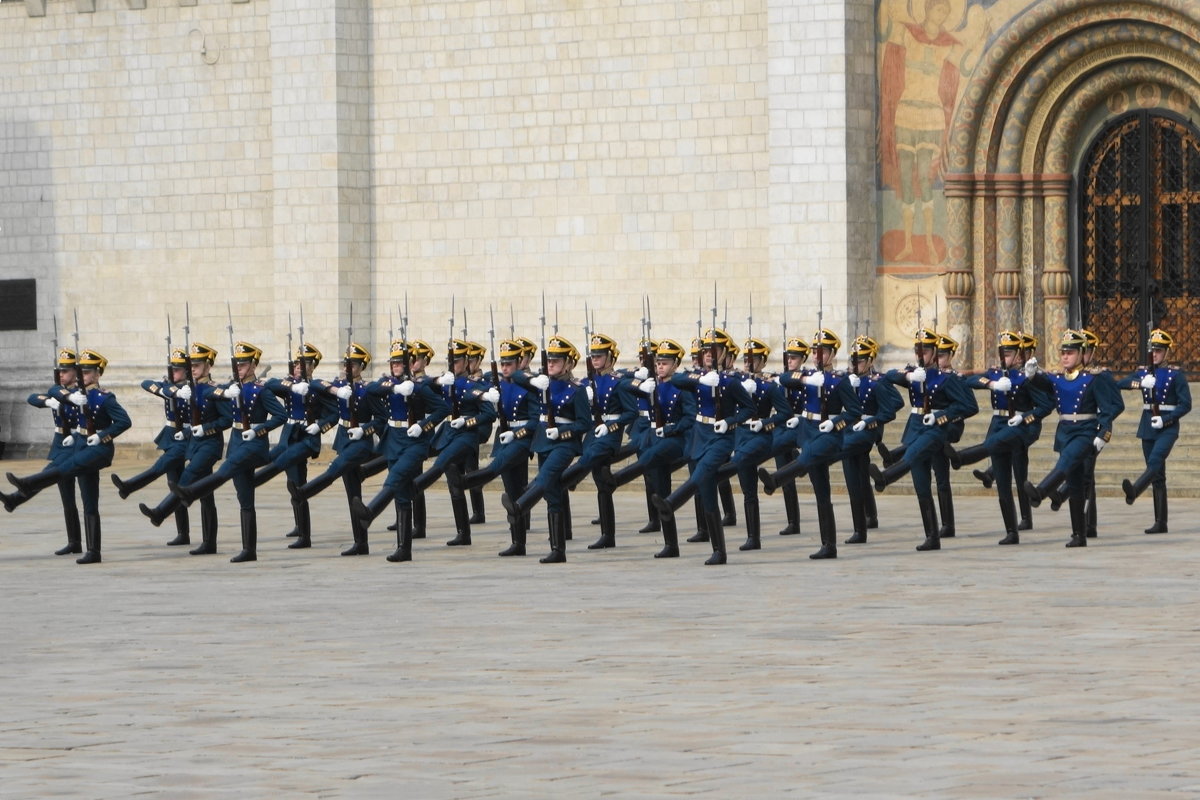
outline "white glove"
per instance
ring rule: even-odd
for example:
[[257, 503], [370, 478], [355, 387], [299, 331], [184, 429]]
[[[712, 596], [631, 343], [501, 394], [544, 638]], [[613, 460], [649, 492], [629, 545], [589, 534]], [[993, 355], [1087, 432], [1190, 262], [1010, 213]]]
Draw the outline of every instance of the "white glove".
[[309, 424], [305, 428], [305, 432], [310, 435], [319, 435], [321, 427], [319, 423], [314, 423]]
[[834, 422], [831, 420], [823, 420], [819, 425], [819, 430], [823, 433], [827, 433], [833, 431], [834, 427]]
[[535, 388], [541, 391], [544, 391], [548, 389], [550, 384], [550, 378], [543, 374], [533, 376], [530, 380], [530, 384]]
[[655, 434], [657, 438], [664, 438], [665, 432], [665, 427], [655, 427]]
[[927, 377], [926, 370], [922, 367], [917, 367], [909, 372], [906, 376], [907, 383], [924, 383]]
[[1147, 375], [1140, 380], [1140, 388], [1145, 389], [1153, 389], [1156, 385], [1156, 377], [1153, 373]]
[[593, 387], [589, 385], [589, 386], [585, 387], [586, 394], [589, 404], [594, 400], [594, 392]]
[[364, 436], [364, 429], [360, 427], [354, 427], [348, 429], [347, 433], [350, 440], [355, 441], [361, 440]]
[[407, 379], [393, 386], [393, 393], [396, 394], [407, 397], [412, 395], [415, 390], [415, 385], [413, 381]]
[[515, 439], [515, 433], [511, 431], [502, 431], [499, 436], [499, 443], [505, 445], [512, 443]]
[[1011, 381], [1006, 375], [991, 382], [991, 391], [998, 393], [1006, 393], [1012, 390], [1012, 385]]
[[101, 443], [101, 438], [99, 434], [92, 434], [87, 437], [86, 442], [87, 446], [95, 446]]
[[1024, 415], [1018, 414], [1010, 418], [1007, 423], [1009, 427], [1018, 427], [1024, 423]]
[[195, 437], [202, 437], [204, 434], [204, 430], [203, 425], [192, 425], [191, 428], [192, 435]]
[[758, 383], [752, 378], [747, 378], [742, 381], [742, 386], [749, 395], [753, 396], [758, 388]]
[[790, 429], [794, 429], [798, 427], [800, 422], [800, 417], [793, 415], [786, 422], [786, 427]]
[[853, 388], [858, 389], [861, 384], [861, 376], [854, 373], [851, 373], [848, 377], [849, 382]]
[[501, 399], [499, 391], [494, 386], [484, 392], [482, 399], [493, 404], [499, 404]]
[[1093, 445], [1097, 453], [1098, 453], [1103, 449], [1106, 444], [1105, 440], [1098, 436], [1093, 439]]
[[1153, 429], [1162, 429], [1164, 425], [1163, 417], [1156, 415], [1151, 417], [1150, 424]]
[[349, 386], [342, 386], [337, 389], [336, 394], [337, 397], [342, 400], [349, 400], [353, 395], [353, 389]]
[[706, 372], [698, 379], [700, 384], [710, 387], [715, 387], [720, 385], [720, 374], [715, 371], [711, 370]]
[[305, 396], [309, 392], [310, 386], [308, 382], [300, 382], [292, 383], [291, 390], [292, 392], [300, 396]]
[[559, 431], [557, 427], [548, 427], [545, 432], [548, 439], [552, 441], [558, 440], [559, 436]]
[[241, 431], [241, 437], [244, 442], [248, 442], [252, 441], [257, 438], [257, 432], [252, 429], [249, 429]]
[[407, 435], [411, 438], [417, 438], [421, 436], [423, 432], [422, 425], [418, 423], [414, 423], [409, 425], [406, 431]]
[[852, 426], [852, 430], [855, 432], [860, 432], [866, 429], [867, 425], [867, 420], [861, 419]]
[[756, 433], [763, 431], [763, 423], [761, 419], [753, 419], [749, 421], [748, 426], [751, 431]]
[[804, 377], [801, 381], [806, 385], [819, 388], [823, 386], [825, 382], [825, 375], [823, 371], [819, 371]]
[[179, 430], [174, 433], [172, 437], [174, 441], [184, 441], [186, 437], [182, 430]]
[[923, 424], [927, 426], [933, 426], [936, 422], [936, 416], [934, 412], [929, 412], [923, 416], [922, 420]]
[[656, 383], [654, 379], [646, 379], [641, 382], [638, 387], [640, 391], [648, 395], [652, 394], [655, 391]]
[[466, 422], [466, 418], [461, 416], [452, 418], [449, 422], [450, 427], [457, 430], [461, 429], [465, 426]]
[[713, 429], [715, 433], [719, 434], [723, 434], [727, 433], [728, 429], [728, 423], [723, 419], [716, 421], [713, 425]]
[[227, 399], [234, 400], [240, 397], [241, 391], [240, 385], [235, 383], [226, 388], [224, 392], [224, 395]]
[[634, 371], [634, 378], [640, 381], [646, 380], [649, 376], [649, 370], [643, 366]]
[[455, 382], [455, 377], [453, 372], [446, 371], [437, 380], [438, 384], [442, 386], [452, 386]]
[[45, 406], [53, 411], [58, 411], [61, 407], [61, 403], [56, 398], [50, 397], [45, 400]]
[[87, 401], [86, 395], [78, 391], [73, 391], [68, 397], [69, 401], [77, 406], [82, 407], [86, 405]]
[[71, 447], [74, 443], [74, 436], [69, 434], [63, 438], [61, 442], [61, 446], [65, 448]]
[[1024, 366], [1024, 371], [1027, 378], [1031, 378], [1039, 372], [1039, 366], [1036, 357], [1032, 357], [1027, 360]]
[[176, 395], [178, 398], [186, 401], [192, 399], [192, 390], [190, 385], [183, 385], [177, 390]]

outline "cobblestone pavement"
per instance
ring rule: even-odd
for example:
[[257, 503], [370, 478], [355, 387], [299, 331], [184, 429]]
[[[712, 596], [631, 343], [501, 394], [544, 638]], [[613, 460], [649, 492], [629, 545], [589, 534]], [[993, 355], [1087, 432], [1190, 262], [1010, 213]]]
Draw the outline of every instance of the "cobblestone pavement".
[[[544, 565], [544, 516], [537, 509], [530, 558], [496, 559], [507, 538], [497, 493], [488, 493], [488, 523], [476, 527], [474, 547], [448, 548], [449, 507], [441, 484], [429, 491], [430, 539], [417, 542], [412, 564], [386, 563], [394, 542], [382, 517], [373, 528], [370, 557], [338, 557], [350, 540], [340, 485], [313, 501], [314, 549], [286, 550], [290, 513], [281, 481], [260, 489], [260, 561], [230, 565], [239, 541], [231, 486], [219, 490], [223, 514], [218, 556], [195, 557], [164, 544], [174, 531], [150, 527], [135, 505], [162, 497], [161, 482], [122, 502], [103, 476], [104, 564], [83, 567], [51, 552], [63, 543], [57, 493], [49, 490], [0, 522], [0, 573], [4, 599], [0, 659], [0, 798], [261, 797], [559, 798], [564, 797], [1147, 798], [1200, 796], [1200, 676], [1196, 673], [1200, 499], [1172, 502], [1171, 534], [1148, 536], [1150, 497], [1129, 508], [1119, 497], [1100, 499], [1101, 535], [1085, 549], [1065, 549], [1067, 514], [1041, 508], [1019, 547], [1001, 547], [995, 499], [979, 494], [958, 498], [959, 535], [934, 554], [913, 551], [921, 537], [914, 498], [890, 493], [880, 496], [881, 525], [867, 545], [842, 546], [837, 561], [814, 562], [816, 515], [806, 503], [801, 537], [775, 537], [783, 513], [777, 498], [764, 500], [764, 550], [739, 554], [743, 528], [729, 530], [730, 565], [705, 568], [706, 544], [685, 545], [679, 560], [654, 560], [658, 536], [631, 533], [645, 521], [641, 492], [618, 494], [618, 548], [590, 553], [592, 496], [582, 488], [574, 498], [576, 536], [566, 565]], [[5, 461], [2, 468], [27, 473], [41, 463]], [[116, 471], [127, 477], [143, 464], [121, 463]], [[846, 536], [845, 496], [835, 498]]]

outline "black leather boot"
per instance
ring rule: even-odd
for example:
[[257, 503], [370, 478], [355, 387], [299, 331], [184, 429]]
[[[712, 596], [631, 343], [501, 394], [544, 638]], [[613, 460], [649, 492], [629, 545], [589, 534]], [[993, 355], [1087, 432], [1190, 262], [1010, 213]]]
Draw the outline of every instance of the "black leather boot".
[[868, 468], [871, 476], [874, 482], [876, 492], [882, 492], [891, 484], [910, 471], [910, 465], [906, 462], [900, 461], [886, 467], [882, 472], [872, 462]]
[[308, 500], [331, 485], [339, 476], [336, 472], [328, 470], [322, 474], [302, 485], [297, 485], [290, 481], [287, 482], [287, 488], [293, 500]]
[[67, 544], [63, 547], [55, 551], [55, 555], [78, 554], [82, 552], [80, 520], [77, 511], [74, 513], [69, 513], [65, 515], [65, 520], [67, 539]]
[[[573, 519], [571, 509], [571, 496], [569, 492], [563, 492], [561, 498], [563, 521], [563, 538], [565, 542], [573, 540]], [[599, 524], [598, 518], [595, 524]], [[528, 517], [528, 510], [526, 515]]]
[[1051, 511], [1057, 512], [1067, 500], [1067, 490], [1065, 484], [1060, 484], [1059, 486], [1051, 489], [1046, 493], [1045, 498], [1051, 500], [1050, 505]]
[[546, 556], [540, 559], [540, 563], [562, 563], [566, 562], [564, 522], [562, 511], [558, 512], [549, 512], [548, 517], [548, 523], [551, 552]]
[[705, 511], [705, 522], [713, 549], [712, 555], [705, 561], [705, 565], [718, 565], [727, 563], [725, 538], [721, 513], [717, 511]]
[[940, 538], [955, 538], [955, 517], [952, 492], [948, 489], [946, 490], [937, 492], [938, 505], [941, 521], [941, 525], [938, 532]]
[[884, 465], [886, 467], [890, 466], [900, 461], [907, 449], [907, 445], [902, 444], [895, 448], [889, 450], [882, 442], [878, 442], [877, 447]]
[[0, 501], [2, 501], [6, 511], [10, 513], [29, 499], [29, 496], [18, 490], [10, 494], [0, 493]]
[[787, 526], [777, 533], [782, 536], [797, 535], [801, 533], [799, 521], [798, 490], [794, 482], [783, 484], [782, 488]]
[[311, 547], [311, 519], [308, 501], [302, 501], [293, 505], [293, 511], [297, 534], [296, 541], [287, 544], [288, 549], [306, 549]]
[[747, 539], [738, 549], [742, 551], [761, 550], [760, 510], [758, 497], [745, 497], [743, 504], [745, 524]]
[[412, 561], [412, 508], [410, 503], [399, 507], [397, 514], [397, 547], [395, 551], [387, 556], [385, 560], [395, 563]]
[[836, 532], [836, 522], [834, 514], [834, 509], [831, 503], [818, 501], [817, 506], [819, 531], [821, 546], [817, 552], [810, 554], [809, 559], [837, 559]]
[[99, 514], [85, 512], [83, 520], [85, 534], [86, 550], [80, 558], [76, 560], [77, 564], [101, 563], [101, 524]]
[[210, 496], [201, 503], [201, 515], [202, 541], [199, 546], [189, 551], [189, 555], [196, 555], [215, 554], [217, 551], [216, 547], [218, 519], [217, 519], [215, 503]]
[[710, 540], [707, 527], [707, 518], [705, 514], [701, 500], [698, 496], [694, 496], [693, 499], [694, 512], [697, 524], [697, 532], [685, 540], [690, 543], [708, 543]]
[[1017, 531], [1030, 530], [1033, 528], [1032, 513], [1032, 506], [1025, 490], [1024, 484], [1019, 484], [1015, 489], [1019, 511], [1019, 519], [1017, 526]]
[[190, 545], [190, 521], [188, 509], [182, 505], [175, 510], [174, 515], [177, 533], [174, 539], [167, 542], [167, 546], [179, 546]]
[[413, 482], [413, 493], [422, 492], [434, 483], [442, 475], [443, 469], [442, 467], [431, 466], [415, 478]]
[[1071, 517], [1072, 534], [1070, 540], [1066, 543], [1065, 547], [1087, 547], [1086, 531], [1087, 521], [1086, 499], [1073, 492], [1068, 496], [1070, 519]]
[[940, 540], [938, 536], [938, 528], [937, 513], [932, 496], [918, 496], [918, 501], [925, 537], [924, 542], [915, 549], [919, 551], [933, 551], [940, 550]]
[[871, 486], [867, 469], [869, 463], [868, 459], [863, 466], [863, 473], [867, 479], [863, 486], [864, 492], [863, 502], [866, 515], [866, 529], [878, 529], [878, 514], [876, 498]]
[[949, 446], [945, 449], [950, 465], [955, 469], [959, 469], [963, 466], [975, 463], [985, 458], [989, 455], [989, 449], [986, 445], [980, 444], [957, 450]]
[[456, 464], [448, 464], [444, 475], [450, 488], [457, 488], [465, 491], [478, 489], [485, 485], [499, 475], [498, 471], [487, 467], [463, 473], [459, 469]]
[[274, 463], [270, 463], [256, 470], [254, 474], [253, 484], [255, 488], [259, 487], [266, 483], [279, 474], [284, 471], [283, 467], [278, 466]]
[[544, 491], [540, 482], [536, 481], [525, 488], [525, 492], [518, 498], [514, 500], [506, 494], [502, 494], [501, 501], [508, 515], [508, 521], [511, 527], [544, 497]]
[[599, 492], [597, 498], [600, 523], [600, 537], [593, 543], [587, 546], [591, 550], [615, 548], [615, 511], [612, 493]]
[[7, 478], [27, 499], [33, 497], [43, 489], [57, 483], [61, 476], [61, 471], [56, 467], [50, 467], [40, 472], [25, 478], [21, 478], [9, 472]]
[[354, 514], [352, 509], [350, 519], [353, 541], [352, 545], [341, 552], [341, 556], [357, 556], [369, 554], [368, 531], [367, 525], [359, 518]]
[[486, 512], [483, 491], [477, 487], [469, 490], [470, 505], [472, 512], [468, 520], [469, 524], [486, 524]]
[[1132, 505], [1140, 494], [1149, 486], [1155, 477], [1155, 473], [1149, 470], [1145, 470], [1132, 482], [1127, 479], [1122, 480], [1122, 487], [1125, 494], [1125, 500], [1128, 505]]
[[372, 458], [357, 466], [357, 470], [358, 476], [360, 481], [364, 481], [383, 471], [387, 466], [387, 458], [383, 454]]
[[126, 499], [128, 495], [143, 488], [164, 474], [163, 471], [152, 468], [135, 476], [127, 481], [123, 481], [114, 473], [110, 474], [111, 480], [118, 490], [118, 493], [121, 499]]
[[510, 546], [498, 554], [501, 557], [526, 556], [527, 518], [524, 514], [515, 518], [510, 524], [510, 536], [511, 542]]
[[989, 489], [992, 487], [994, 480], [994, 474], [992, 468], [990, 466], [985, 470], [973, 470], [972, 475], [981, 482], [985, 489]]
[[998, 500], [1006, 536], [997, 543], [1001, 545], [1014, 545], [1019, 544], [1019, 537], [1017, 525], [1017, 514], [1014, 499], [1011, 492], [1000, 491]]
[[[859, 477], [855, 475], [852, 479], [847, 481], [847, 487], [853, 530], [853, 534], [843, 542], [847, 544], [859, 544], [867, 542], [866, 508], [862, 498], [863, 489], [861, 484], [855, 484]], [[871, 493], [869, 483], [866, 488], [866, 492]]]
[[1059, 470], [1052, 470], [1036, 487], [1032, 482], [1027, 480], [1025, 484], [1025, 493], [1033, 507], [1038, 507], [1043, 499], [1048, 496], [1048, 493], [1059, 486], [1065, 478], [1065, 474]]
[[452, 512], [456, 529], [456, 534], [454, 538], [446, 542], [446, 546], [468, 546], [472, 545], [470, 516], [468, 508], [468, 498], [466, 494], [462, 493], [451, 492], [450, 497]]
[[718, 492], [720, 499], [720, 506], [724, 513], [721, 518], [721, 522], [724, 527], [736, 526], [737, 522], [736, 509], [731, 483], [727, 480], [718, 483]]
[[661, 525], [656, 507], [653, 505], [652, 498], [653, 493], [648, 484], [644, 484], [644, 493], [647, 509], [648, 519], [647, 524], [638, 529], [638, 533], [644, 533], [659, 532], [661, 529]]
[[257, 531], [256, 510], [242, 510], [240, 514], [242, 547], [242, 551], [230, 559], [231, 563], [252, 562], [257, 560]]
[[1155, 485], [1152, 490], [1155, 521], [1152, 526], [1143, 531], [1147, 534], [1168, 533], [1167, 519], [1168, 511], [1167, 493], [1165, 485], [1161, 486]]
[[418, 492], [413, 494], [411, 503], [412, 507], [412, 539], [423, 539], [427, 538], [426, 530], [427, 518], [426, 500], [423, 492]]
[[680, 554], [677, 529], [674, 515], [660, 517], [664, 543], [664, 547], [653, 557], [657, 558], [678, 558]]
[[772, 472], [761, 466], [758, 471], [758, 476], [764, 491], [768, 496], [773, 495], [776, 489], [807, 474], [807, 470], [802, 464], [802, 459], [798, 458]]
[[143, 503], [139, 505], [139, 509], [151, 522], [156, 527], [160, 527], [167, 516], [174, 514], [175, 510], [181, 506], [181, 501], [179, 497], [173, 493], [169, 493], [156, 507], [152, 508]]
[[198, 499], [211, 494], [220, 486], [228, 480], [228, 476], [213, 473], [187, 485], [169, 483], [172, 492], [181, 498], [184, 505], [189, 505]]
[[[696, 495], [696, 483], [689, 479], [682, 484], [665, 498], [653, 494], [652, 501], [659, 513], [660, 522], [664, 522], [669, 518], [675, 522], [675, 511]], [[707, 534], [703, 540], [695, 537], [689, 538], [688, 541], [707, 541]]]

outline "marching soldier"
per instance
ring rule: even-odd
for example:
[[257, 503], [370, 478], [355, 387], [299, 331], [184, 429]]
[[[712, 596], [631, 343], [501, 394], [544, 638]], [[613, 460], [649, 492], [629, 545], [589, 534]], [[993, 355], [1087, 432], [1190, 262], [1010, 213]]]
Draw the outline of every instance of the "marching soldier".
[[[468, 341], [468, 354], [467, 373], [470, 378], [477, 383], [485, 383], [485, 377], [482, 368], [484, 358], [488, 350], [480, 343]], [[468, 491], [471, 513], [468, 521], [471, 525], [484, 524], [486, 520], [484, 497], [482, 488], [477, 487]], [[465, 471], [472, 471], [479, 468], [479, 447], [468, 453], [467, 458], [461, 463]], [[491, 425], [486, 425], [478, 432], [481, 444], [491, 439]]]
[[[229, 404], [217, 402], [215, 393], [217, 386], [211, 381], [211, 370], [217, 354], [216, 350], [201, 342], [192, 342], [185, 359], [189, 377], [187, 382], [180, 386], [165, 386], [160, 390], [165, 399], [176, 399], [186, 404], [183, 408], [188, 415], [189, 431], [187, 438], [186, 464], [178, 479], [180, 483], [189, 484], [211, 474], [224, 449], [224, 431], [232, 425]], [[188, 552], [192, 555], [214, 554], [216, 550], [217, 520], [215, 499], [210, 495], [201, 499], [201, 544]], [[181, 497], [170, 491], [155, 508], [139, 503], [139, 509], [157, 527], [182, 505]]]
[[544, 496], [546, 501], [551, 552], [541, 559], [541, 563], [561, 563], [566, 561], [566, 523], [564, 509], [565, 489], [561, 475], [582, 451], [582, 439], [591, 426], [590, 409], [585, 390], [573, 379], [572, 371], [579, 359], [579, 351], [564, 337], [554, 335], [543, 348], [543, 373], [530, 377], [520, 372], [513, 373], [513, 380], [521, 387], [541, 392], [542, 414], [534, 437], [533, 450], [539, 457], [538, 473], [519, 498], [513, 499], [507, 494], [502, 495], [502, 502], [507, 511], [514, 544], [524, 545], [525, 519], [531, 508]]
[[[68, 401], [80, 409], [77, 425], [78, 436], [83, 439], [81, 446], [70, 449], [69, 455], [49, 466], [40, 473], [21, 479], [9, 472], [7, 477], [17, 488], [24, 501], [34, 496], [43, 489], [64, 479], [77, 479], [84, 512], [84, 533], [86, 550], [76, 563], [85, 564], [101, 562], [101, 522], [99, 512], [99, 471], [111, 464], [114, 454], [114, 439], [130, 428], [130, 419], [113, 394], [101, 388], [99, 381], [107, 365], [107, 359], [94, 350], [85, 349], [78, 354], [77, 365], [83, 383], [67, 396]], [[6, 509], [11, 511], [10, 502], [5, 500]]]
[[1143, 409], [1136, 435], [1141, 440], [1146, 469], [1133, 481], [1123, 480], [1122, 484], [1127, 504], [1132, 505], [1149, 484], [1153, 486], [1154, 522], [1144, 533], [1154, 534], [1167, 532], [1167, 510], [1166, 461], [1179, 435], [1179, 420], [1191, 410], [1190, 391], [1185, 372], [1166, 363], [1168, 352], [1173, 345], [1173, 336], [1162, 329], [1155, 329], [1150, 333], [1148, 363], [1118, 383], [1120, 388], [1141, 390]]
[[240, 340], [233, 347], [233, 381], [213, 393], [217, 399], [230, 405], [233, 428], [225, 458], [217, 472], [191, 483], [174, 485], [173, 490], [188, 505], [201, 497], [210, 496], [226, 481], [233, 480], [239, 505], [242, 550], [229, 561], [236, 563], [257, 561], [257, 522], [255, 504], [255, 470], [269, 462], [269, 433], [283, 424], [287, 414], [277, 398], [255, 375], [263, 351], [249, 343]]
[[799, 457], [773, 474], [763, 473], [764, 488], [771, 490], [781, 481], [808, 474], [817, 505], [821, 547], [809, 557], [813, 559], [837, 558], [836, 521], [832, 503], [829, 466], [841, 457], [844, 448], [843, 431], [861, 418], [862, 412], [856, 389], [846, 373], [835, 370], [833, 363], [842, 341], [831, 330], [822, 328], [815, 333], [811, 346], [815, 370], [787, 373], [779, 376], [780, 385], [790, 388], [804, 387], [805, 401], [800, 423], [802, 444]]
[[1034, 506], [1038, 506], [1047, 493], [1065, 480], [1068, 488], [1072, 533], [1066, 547], [1085, 547], [1087, 543], [1088, 512], [1086, 507], [1089, 495], [1088, 465], [1111, 439], [1113, 423], [1125, 408], [1115, 382], [1083, 369], [1083, 353], [1088, 340], [1082, 331], [1070, 329], [1064, 332], [1060, 345], [1061, 373], [1048, 373], [1041, 371], [1034, 357], [1025, 364], [1026, 377], [1034, 384], [1054, 393], [1059, 417], [1053, 450], [1059, 453], [1058, 461], [1050, 473], [1036, 486], [1027, 481], [1025, 490]]
[[991, 456], [990, 478], [995, 481], [1005, 536], [997, 544], [1014, 545], [1019, 543], [1019, 526], [1016, 502], [1013, 493], [1013, 478], [1023, 481], [1027, 479], [1017, 474], [1017, 455], [1025, 456], [1026, 467], [1028, 449], [1040, 437], [1042, 420], [1054, 410], [1054, 400], [1050, 394], [1026, 379], [1021, 355], [1023, 339], [1020, 333], [1004, 330], [998, 337], [999, 365], [966, 379], [967, 385], [975, 391], [989, 391], [993, 412], [987, 435], [982, 443], [962, 449], [950, 455], [951, 464], [955, 469]]
[[[68, 396], [79, 387], [76, 376], [76, 352], [63, 348], [56, 353], [55, 385], [44, 392], [30, 395], [26, 401], [34, 407], [50, 409], [55, 429], [47, 457], [50, 466], [61, 468], [70, 461], [75, 450], [85, 444], [72, 433], [79, 423], [80, 408], [69, 401]], [[67, 536], [67, 545], [55, 551], [55, 555], [78, 554], [82, 552], [81, 528], [75, 492], [76, 484], [75, 478], [63, 476], [58, 482]], [[0, 493], [6, 511], [11, 512], [31, 497], [19, 491], [11, 494]]]
[[[804, 385], [798, 384], [791, 387], [783, 387], [784, 396], [791, 409], [791, 416], [781, 425], [776, 426], [774, 434], [775, 465], [777, 470], [796, 460], [803, 444], [801, 438], [805, 430], [800, 425], [807, 397]], [[787, 526], [779, 531], [779, 535], [796, 535], [800, 534], [798, 492], [794, 478], [778, 484], [782, 488]], [[786, 341], [784, 353], [784, 372], [797, 373], [807, 370], [804, 366], [810, 354], [809, 346], [803, 337], [792, 337]], [[808, 368], [806, 374], [811, 374], [812, 370]], [[774, 489], [766, 492], [772, 494]]]
[[343, 376], [331, 382], [315, 379], [310, 382], [310, 392], [316, 391], [336, 398], [338, 403], [339, 426], [333, 446], [337, 456], [322, 474], [301, 485], [289, 481], [288, 488], [294, 506], [308, 500], [331, 485], [338, 477], [342, 479], [350, 515], [353, 544], [341, 552], [343, 556], [369, 555], [367, 530], [353, 513], [353, 500], [361, 496], [362, 481], [358, 468], [372, 457], [374, 436], [379, 425], [374, 401], [367, 391], [367, 385], [362, 376], [371, 359], [369, 351], [359, 343], [349, 342], [344, 359]]
[[[180, 399], [175, 393], [187, 383], [187, 353], [182, 349], [174, 349], [170, 355], [167, 379], [162, 381], [146, 380], [140, 384], [144, 390], [163, 399], [165, 423], [153, 442], [162, 453], [152, 467], [124, 482], [113, 472], [110, 477], [122, 500], [165, 474], [169, 483], [177, 483], [186, 465], [188, 445], [191, 431], [186, 422], [191, 417], [188, 401]], [[179, 505], [174, 512], [177, 536], [166, 544], [170, 546], [190, 545], [190, 524], [187, 506]]]
[[356, 519], [356, 525], [365, 531], [383, 509], [393, 503], [397, 510], [397, 549], [386, 558], [393, 563], [412, 561], [414, 481], [420, 473], [430, 450], [437, 426], [448, 415], [449, 409], [435, 381], [424, 373], [434, 352], [426, 342], [415, 339], [409, 342], [397, 339], [391, 343], [389, 361], [391, 374], [369, 385], [367, 392], [388, 407], [387, 426], [382, 435], [383, 452], [388, 464], [388, 474], [380, 491], [369, 503], [364, 504], [360, 497], [351, 501], [351, 513]]
[[[655, 377], [637, 381], [637, 390], [650, 399], [650, 423], [635, 442], [639, 454], [635, 463], [612, 473], [608, 464], [599, 466], [596, 479], [598, 490], [611, 495], [618, 487], [644, 475], [646, 483], [654, 495], [667, 497], [671, 489], [671, 473], [676, 464], [684, 460], [696, 414], [695, 394], [680, 389], [670, 381], [681, 362], [684, 351], [680, 343], [665, 338], [657, 345], [655, 359]], [[665, 545], [655, 558], [674, 558], [679, 556], [678, 535], [675, 521], [672, 517], [659, 519]]]
[[[964, 421], [960, 419], [946, 424], [946, 448], [933, 454], [932, 463], [941, 522], [939, 530], [939, 538], [953, 538], [956, 534], [955, 519], [950, 470], [950, 464], [946, 451], [950, 450], [952, 445], [960, 441], [965, 427]], [[959, 343], [947, 334], [937, 333], [937, 365], [940, 372], [948, 376], [947, 379], [962, 382], [962, 378], [953, 367], [953, 358], [956, 353]], [[975, 407], [969, 416], [978, 413], [978, 406], [972, 394], [968, 392]]]

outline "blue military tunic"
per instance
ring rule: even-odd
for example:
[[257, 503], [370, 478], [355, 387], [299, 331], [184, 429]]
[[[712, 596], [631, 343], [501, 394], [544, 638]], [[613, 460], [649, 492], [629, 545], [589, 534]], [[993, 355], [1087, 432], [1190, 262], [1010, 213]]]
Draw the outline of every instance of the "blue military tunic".
[[[1164, 365], [1153, 369], [1155, 381], [1153, 388], [1143, 388], [1142, 382], [1150, 371], [1144, 366], [1118, 382], [1119, 388], [1140, 390], [1142, 395], [1142, 410], [1136, 435], [1142, 442], [1143, 453], [1147, 469], [1155, 474], [1154, 485], [1165, 488], [1165, 467], [1166, 461], [1179, 435], [1179, 420], [1191, 410], [1190, 390], [1185, 372], [1176, 368]], [[1151, 421], [1154, 416], [1161, 417], [1162, 428], [1154, 428]]]

